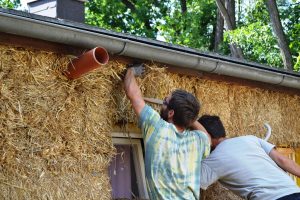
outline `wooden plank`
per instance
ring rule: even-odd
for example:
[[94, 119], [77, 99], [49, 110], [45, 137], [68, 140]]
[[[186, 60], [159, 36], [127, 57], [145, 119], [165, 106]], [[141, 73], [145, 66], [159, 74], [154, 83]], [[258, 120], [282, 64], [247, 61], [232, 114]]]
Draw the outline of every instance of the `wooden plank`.
[[163, 100], [158, 99], [154, 98], [143, 97], [145, 98], [143, 99], [147, 102], [148, 102], [161, 105], [163, 104]]

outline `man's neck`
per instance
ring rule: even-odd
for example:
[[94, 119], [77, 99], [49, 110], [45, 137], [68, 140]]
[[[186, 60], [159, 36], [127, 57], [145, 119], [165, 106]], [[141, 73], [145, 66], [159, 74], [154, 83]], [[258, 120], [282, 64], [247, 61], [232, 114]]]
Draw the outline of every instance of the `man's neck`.
[[179, 133], [180, 133], [184, 132], [185, 128], [177, 125], [175, 124], [174, 123], [172, 119], [168, 119], [168, 122], [173, 124], [176, 128]]
[[180, 133], [184, 132], [185, 128], [178, 126], [174, 124], [178, 132]]
[[184, 127], [180, 126], [179, 126], [175, 124], [174, 123], [173, 119], [168, 119], [168, 122], [174, 125], [179, 133], [184, 133], [182, 132], [186, 129]]
[[218, 144], [217, 145], [221, 143], [222, 142], [228, 138], [223, 137], [218, 139]]

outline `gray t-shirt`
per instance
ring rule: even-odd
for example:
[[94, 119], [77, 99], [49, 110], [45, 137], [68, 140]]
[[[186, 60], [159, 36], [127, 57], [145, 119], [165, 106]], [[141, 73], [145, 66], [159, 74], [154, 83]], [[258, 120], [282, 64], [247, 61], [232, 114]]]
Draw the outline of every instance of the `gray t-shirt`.
[[300, 192], [300, 188], [296, 184], [269, 156], [270, 151], [274, 148], [274, 145], [254, 136], [242, 136], [234, 138], [227, 139], [220, 143], [212, 153], [207, 158], [202, 161], [201, 178], [201, 188], [205, 189], [210, 185], [218, 180], [226, 187], [238, 195], [246, 199], [257, 200], [274, 200], [287, 195]]

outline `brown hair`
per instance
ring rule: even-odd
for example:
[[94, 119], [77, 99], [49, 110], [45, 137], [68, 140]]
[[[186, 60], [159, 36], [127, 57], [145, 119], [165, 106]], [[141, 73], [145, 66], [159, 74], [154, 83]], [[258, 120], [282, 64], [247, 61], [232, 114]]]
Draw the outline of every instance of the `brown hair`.
[[196, 119], [198, 115], [200, 108], [200, 104], [197, 98], [192, 94], [184, 90], [183, 90], [178, 89], [174, 91], [173, 90], [172, 95], [167, 107], [170, 109], [174, 110], [174, 114], [173, 119], [175, 125], [181, 126], [185, 128], [189, 127]]

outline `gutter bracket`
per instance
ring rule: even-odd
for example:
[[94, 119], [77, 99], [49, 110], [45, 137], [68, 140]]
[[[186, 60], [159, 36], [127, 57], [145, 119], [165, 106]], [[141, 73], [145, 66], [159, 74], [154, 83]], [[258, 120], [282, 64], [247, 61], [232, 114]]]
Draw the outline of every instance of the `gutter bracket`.
[[216, 66], [211, 72], [211, 73], [215, 73], [219, 75], [221, 74], [219, 73], [218, 72], [218, 71], [220, 67], [221, 64], [220, 63], [218, 59], [216, 62]]
[[283, 82], [285, 78], [284, 74], [283, 76], [282, 74], [282, 78], [280, 82], [274, 85], [281, 85]]
[[120, 52], [117, 52], [114, 54], [119, 55], [124, 55], [127, 50], [128, 46], [127, 48], [127, 40], [125, 40], [124, 43], [123, 47]]

